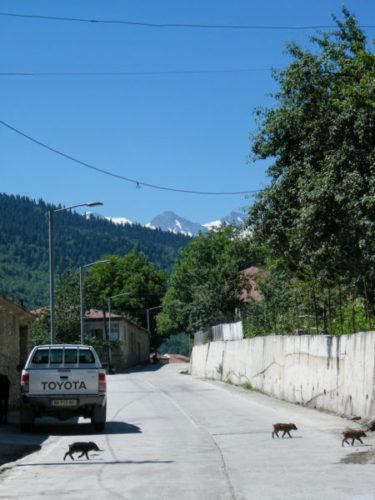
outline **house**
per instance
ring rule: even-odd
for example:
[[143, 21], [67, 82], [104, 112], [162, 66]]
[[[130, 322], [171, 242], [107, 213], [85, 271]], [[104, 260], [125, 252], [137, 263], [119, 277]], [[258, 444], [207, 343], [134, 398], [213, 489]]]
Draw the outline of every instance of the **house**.
[[255, 266], [252, 266], [241, 271], [241, 274], [246, 285], [241, 292], [240, 297], [241, 302], [245, 304], [251, 302], [251, 301], [260, 302], [264, 299], [262, 292], [258, 289], [257, 280], [263, 280], [269, 276], [268, 272]]
[[[124, 315], [120, 315], [111, 313], [111, 330], [110, 339], [114, 341], [118, 341], [118, 348], [111, 349], [111, 363], [118, 370], [122, 370], [138, 364], [149, 362], [150, 344], [150, 332], [127, 319]], [[109, 315], [102, 310], [92, 309], [86, 312], [84, 328], [85, 337], [93, 337], [99, 340], [104, 340], [108, 338], [107, 332], [109, 331]]]
[[6, 374], [9, 378], [11, 383], [10, 390], [10, 397], [9, 402], [11, 405], [17, 402], [19, 397], [19, 374], [17, 367], [24, 364], [30, 351], [29, 327], [34, 318], [32, 314], [23, 307], [13, 302], [0, 293], [0, 374]]

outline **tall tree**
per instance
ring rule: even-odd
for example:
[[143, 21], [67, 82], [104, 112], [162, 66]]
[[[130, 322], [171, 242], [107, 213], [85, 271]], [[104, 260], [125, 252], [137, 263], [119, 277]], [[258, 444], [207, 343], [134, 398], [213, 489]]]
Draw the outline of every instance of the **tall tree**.
[[364, 33], [358, 26], [356, 18], [343, 8], [343, 21], [336, 19], [337, 30], [312, 38], [317, 50], [305, 50], [295, 44], [290, 44], [287, 49], [292, 61], [286, 69], [274, 74], [280, 88], [275, 95], [275, 107], [257, 111], [260, 129], [253, 140], [252, 151], [255, 159], [273, 159], [268, 171], [271, 180], [270, 186], [261, 193], [250, 211], [249, 221], [257, 241], [267, 244], [274, 258], [295, 276], [306, 277], [316, 276], [327, 282], [344, 276], [359, 283], [374, 281], [375, 267], [375, 54], [369, 50]]
[[106, 265], [94, 266], [88, 274], [86, 281], [86, 288], [87, 304], [99, 308], [107, 308], [108, 297], [122, 294], [112, 300], [112, 307], [113, 311], [123, 312], [129, 318], [141, 326], [146, 327], [146, 309], [160, 305], [166, 290], [167, 276], [165, 272], [161, 271], [142, 253], [133, 251], [124, 256], [109, 256], [110, 263]]
[[162, 303], [163, 307], [162, 311], [157, 318], [158, 332], [167, 335], [186, 331], [192, 333], [202, 328], [221, 322], [233, 319], [236, 307], [240, 304], [239, 296], [243, 283], [239, 272], [243, 269], [260, 261], [260, 252], [251, 245], [248, 240], [240, 237], [235, 228], [228, 226], [216, 231], [199, 235], [182, 251], [182, 259], [177, 262], [169, 281], [169, 287]]
[[[146, 308], [160, 304], [166, 290], [167, 275], [155, 267], [143, 253], [131, 252], [124, 256], [109, 256], [109, 264], [102, 264], [92, 267], [85, 277], [85, 309], [94, 308], [107, 310], [108, 297], [124, 293], [112, 301], [112, 312], [123, 313], [129, 319], [141, 326], [146, 327]], [[80, 310], [79, 277], [77, 272], [69, 271], [56, 282], [56, 342], [71, 342], [75, 343], [80, 341]], [[33, 344], [49, 342], [49, 310], [45, 309], [32, 326]]]

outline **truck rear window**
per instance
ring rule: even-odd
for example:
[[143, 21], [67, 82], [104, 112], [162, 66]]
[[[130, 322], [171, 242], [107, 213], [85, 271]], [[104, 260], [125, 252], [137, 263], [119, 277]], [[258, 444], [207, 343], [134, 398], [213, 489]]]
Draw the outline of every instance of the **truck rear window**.
[[32, 360], [32, 364], [43, 365], [48, 365], [77, 364], [77, 358], [79, 352], [79, 358], [78, 360], [79, 364], [95, 364], [95, 359], [93, 353], [88, 349], [76, 349], [72, 348], [62, 349], [50, 349], [47, 348], [43, 349], [38, 349], [35, 353]]
[[79, 350], [79, 364], [90, 364], [95, 363], [95, 359], [92, 352], [89, 350]]
[[37, 350], [33, 357], [32, 363], [35, 364], [48, 364], [49, 360], [49, 351], [47, 350]]

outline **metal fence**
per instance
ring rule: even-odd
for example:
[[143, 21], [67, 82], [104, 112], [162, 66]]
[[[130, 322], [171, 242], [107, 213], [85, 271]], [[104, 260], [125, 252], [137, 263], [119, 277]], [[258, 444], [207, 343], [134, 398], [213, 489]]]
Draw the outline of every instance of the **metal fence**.
[[271, 296], [259, 302], [252, 302], [242, 307], [241, 315], [245, 337], [273, 334], [317, 334], [340, 335], [362, 331], [374, 330], [375, 324], [375, 318], [374, 309], [370, 304], [366, 297], [358, 296], [353, 288], [341, 287], [319, 289], [292, 289], [290, 293], [284, 295], [280, 301]]
[[213, 341], [219, 341], [240, 340], [244, 338], [243, 329], [243, 325], [241, 321], [237, 321], [237, 322], [221, 324], [210, 327], [206, 330], [196, 332], [194, 336], [194, 345], [198, 345]]

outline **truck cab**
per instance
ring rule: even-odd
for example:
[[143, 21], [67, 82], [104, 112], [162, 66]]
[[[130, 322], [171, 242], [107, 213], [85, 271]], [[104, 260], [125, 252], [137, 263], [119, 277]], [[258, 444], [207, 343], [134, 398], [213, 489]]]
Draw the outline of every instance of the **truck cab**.
[[74, 416], [90, 418], [95, 430], [99, 432], [104, 430], [106, 419], [106, 374], [96, 352], [92, 346], [84, 345], [53, 344], [49, 345], [40, 345], [33, 348], [21, 373], [21, 395], [20, 426], [22, 431], [30, 430], [36, 417], [52, 416], [64, 421]]

